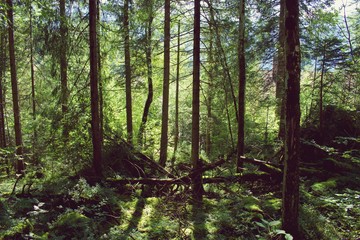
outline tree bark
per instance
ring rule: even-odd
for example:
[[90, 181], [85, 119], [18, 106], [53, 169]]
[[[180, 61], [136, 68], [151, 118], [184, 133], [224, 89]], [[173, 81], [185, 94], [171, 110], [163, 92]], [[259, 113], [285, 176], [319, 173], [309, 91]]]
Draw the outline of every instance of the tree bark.
[[35, 153], [37, 137], [36, 124], [35, 126], [36, 116], [36, 110], [35, 81], [34, 60], [34, 52], [33, 31], [33, 24], [32, 5], [30, 1], [29, 4], [29, 11], [30, 17], [29, 15], [30, 35], [30, 60], [31, 80], [31, 92], [32, 108], [33, 126], [32, 146], [33, 156], [32, 154], [33, 160], [35, 160]]
[[323, 51], [323, 55], [321, 69], [320, 81], [319, 94], [319, 132], [320, 144], [322, 144], [323, 140], [324, 121], [323, 118], [323, 101], [324, 83], [325, 70], [326, 52], [326, 48], [324, 44]]
[[99, 105], [98, 82], [98, 67], [97, 44], [97, 0], [89, 0], [89, 36], [90, 58], [90, 78], [91, 100], [91, 114], [92, 118], [91, 120], [92, 132], [93, 154], [93, 167], [95, 172], [98, 177], [102, 177], [102, 152], [100, 127], [99, 110]]
[[176, 158], [176, 154], [178, 146], [179, 140], [179, 88], [180, 68], [180, 35], [181, 27], [181, 23], [179, 20], [178, 24], [178, 28], [177, 45], [177, 57], [176, 74], [176, 78], [175, 82], [176, 86], [175, 93], [175, 127], [174, 146], [174, 151], [172, 160], [172, 164], [174, 164]]
[[65, 0], [60, 0], [60, 45], [61, 43], [60, 50], [60, 67], [61, 89], [61, 107], [62, 111], [63, 129], [63, 138], [66, 143], [68, 141], [69, 133], [69, 125], [67, 121], [68, 121], [66, 116], [68, 111], [68, 86], [67, 71], [68, 67], [67, 58], [67, 35], [68, 31], [67, 24], [65, 9]]
[[240, 157], [244, 155], [245, 127], [244, 129], [245, 115], [245, 97], [246, 77], [246, 73], [245, 50], [245, 0], [241, 0], [240, 3], [239, 15], [240, 13], [239, 22], [239, 38], [238, 55], [239, 79], [238, 77], [239, 85], [238, 96], [239, 106], [238, 115], [239, 113], [238, 120], [238, 136], [237, 157], [237, 172], [240, 172], [240, 170], [243, 166], [243, 162], [242, 162]]
[[282, 226], [285, 231], [293, 236], [295, 240], [300, 239], [299, 232], [299, 152], [300, 138], [299, 134], [300, 124], [300, 74], [301, 68], [299, 32], [299, 0], [285, 0], [285, 22], [286, 40], [285, 45], [286, 67], [286, 88], [285, 143], [285, 155], [284, 164], [282, 216]]
[[143, 145], [143, 141], [144, 133], [147, 121], [150, 108], [151, 105], [153, 100], [153, 90], [152, 69], [152, 33], [153, 11], [153, 5], [152, 0], [150, 0], [146, 1], [147, 4], [149, 17], [148, 18], [148, 23], [146, 33], [146, 59], [147, 71], [148, 89], [148, 93], [143, 112], [142, 119], [139, 129], [138, 140], [139, 147]]
[[124, 42], [125, 62], [125, 66], [126, 88], [126, 108], [127, 130], [127, 142], [132, 143], [133, 134], [132, 115], [132, 103], [131, 82], [131, 67], [130, 48], [129, 15], [129, 0], [125, 0], [124, 3], [124, 22], [123, 20], [124, 28]]
[[8, 24], [9, 50], [10, 66], [11, 76], [12, 94], [13, 100], [14, 122], [15, 134], [16, 154], [19, 156], [17, 162], [17, 173], [23, 173], [24, 167], [24, 163], [22, 159], [23, 151], [22, 135], [21, 128], [20, 106], [19, 105], [19, 95], [17, 78], [16, 67], [14, 36], [13, 6], [12, 0], [7, 0], [7, 10]]
[[[1, 27], [0, 30], [0, 148], [4, 148], [7, 146], [6, 139], [5, 115], [4, 114], [5, 103], [4, 84], [6, 68], [6, 29]], [[6, 13], [2, 10], [0, 12], [2, 16]], [[1, 18], [2, 22], [3, 18]]]
[[97, 44], [98, 68], [98, 72], [99, 92], [99, 107], [100, 127], [100, 133], [101, 143], [103, 146], [104, 130], [104, 107], [103, 88], [103, 81], [101, 71], [102, 64], [101, 63], [101, 56], [100, 37], [100, 29], [101, 25], [100, 23], [101, 19], [100, 14], [100, 8], [101, 0], [97, 0], [97, 21], [99, 22], [97, 32], [98, 37]]
[[165, 8], [164, 39], [164, 68], [163, 91], [162, 115], [161, 141], [160, 152], [160, 159], [159, 161], [160, 165], [165, 166], [167, 158], [168, 136], [168, 123], [169, 101], [169, 89], [170, 67], [170, 20], [171, 22], [170, 15], [170, 0], [165, 0]]
[[286, 62], [285, 55], [285, 0], [280, 0], [280, 4], [279, 27], [279, 43], [277, 60], [276, 83], [276, 92], [277, 106], [276, 111], [279, 121], [279, 129], [278, 138], [282, 140], [284, 139], [285, 129], [285, 87], [286, 69], [285, 60]]
[[[194, 0], [194, 32], [193, 55], [193, 89], [192, 112], [192, 156], [191, 154], [193, 168], [194, 170], [201, 167], [201, 163], [199, 157], [199, 139], [200, 101], [200, 26], [200, 0]], [[192, 176], [192, 185], [193, 197], [196, 202], [201, 202], [203, 193], [202, 176], [201, 172]]]

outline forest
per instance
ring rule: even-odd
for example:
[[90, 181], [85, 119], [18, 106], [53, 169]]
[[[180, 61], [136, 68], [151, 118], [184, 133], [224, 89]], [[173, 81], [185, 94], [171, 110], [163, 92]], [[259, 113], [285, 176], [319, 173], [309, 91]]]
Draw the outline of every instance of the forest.
[[356, 0], [142, 0], [0, 0], [0, 239], [238, 239], [281, 240], [360, 239], [360, 2]]

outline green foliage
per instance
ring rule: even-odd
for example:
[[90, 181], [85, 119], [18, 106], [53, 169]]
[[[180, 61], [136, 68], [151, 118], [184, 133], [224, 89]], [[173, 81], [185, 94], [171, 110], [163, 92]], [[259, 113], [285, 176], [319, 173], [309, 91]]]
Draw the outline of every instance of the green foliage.
[[268, 221], [264, 219], [261, 219], [261, 222], [255, 222], [255, 223], [260, 229], [260, 233], [261, 234], [257, 235], [258, 240], [277, 239], [282, 239], [283, 236], [285, 240], [291, 240], [294, 238], [289, 234], [287, 233], [283, 230], [281, 230], [281, 221], [279, 220]]
[[49, 238], [54, 239], [94, 239], [93, 227], [93, 223], [91, 219], [76, 211], [68, 211], [63, 214], [59, 216], [57, 220], [51, 224], [49, 234]]

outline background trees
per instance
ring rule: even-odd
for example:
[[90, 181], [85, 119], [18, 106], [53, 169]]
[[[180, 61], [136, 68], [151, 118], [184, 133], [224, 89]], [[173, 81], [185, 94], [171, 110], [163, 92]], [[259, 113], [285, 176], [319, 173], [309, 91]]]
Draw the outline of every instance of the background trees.
[[[69, 175], [81, 173], [83, 168], [93, 165], [98, 174], [109, 174], [108, 164], [123, 166], [113, 160], [115, 155], [131, 163], [129, 156], [114, 150], [125, 144], [122, 140], [126, 138], [132, 151], [140, 151], [151, 159], [158, 159], [161, 166], [180, 174], [192, 164], [195, 170], [222, 158], [227, 159], [226, 174], [233, 175], [233, 170], [240, 167], [242, 155], [276, 162], [285, 157], [285, 172], [291, 175], [293, 154], [289, 151], [298, 149], [291, 140], [298, 139], [297, 121], [302, 127], [301, 137], [309, 136], [321, 145], [329, 142], [326, 120], [328, 112], [334, 109], [352, 113], [359, 108], [359, 17], [358, 10], [350, 13], [351, 5], [342, 6], [338, 9], [332, 9], [327, 1], [300, 2], [300, 51], [302, 55], [301, 65], [287, 66], [285, 57], [291, 46], [285, 51], [286, 30], [284, 1], [217, 1], [211, 0], [195, 1], [196, 9], [190, 1], [132, 0], [115, 0], [99, 1], [101, 10], [94, 1], [18, 1], [10, 8], [12, 1], [1, 1], [0, 50], [0, 147], [5, 151], [22, 155], [29, 166], [63, 170]], [[298, 88], [298, 67], [302, 70], [299, 104], [291, 91]], [[195, 193], [202, 193], [201, 173], [193, 178]], [[290, 122], [285, 126], [285, 110], [296, 109]], [[143, 164], [132, 164], [134, 172], [144, 175]], [[287, 93], [285, 86], [285, 73], [295, 70], [294, 78], [288, 78]], [[285, 108], [285, 94], [292, 105]], [[300, 120], [297, 113], [301, 110], [302, 114]], [[281, 140], [285, 137], [285, 149]], [[13, 21], [10, 12], [15, 12]], [[289, 88], [293, 82], [295, 88]]]

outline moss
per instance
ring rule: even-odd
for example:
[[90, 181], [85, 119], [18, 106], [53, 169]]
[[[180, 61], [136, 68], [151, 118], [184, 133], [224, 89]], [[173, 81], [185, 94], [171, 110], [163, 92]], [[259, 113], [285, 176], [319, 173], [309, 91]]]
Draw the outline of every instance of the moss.
[[335, 178], [331, 178], [327, 180], [326, 181], [314, 183], [311, 187], [312, 191], [317, 194], [322, 194], [332, 189], [337, 187], [337, 180]]

